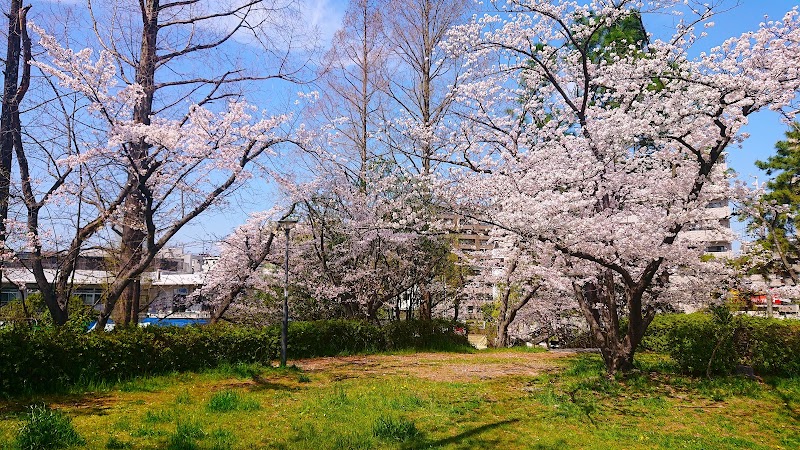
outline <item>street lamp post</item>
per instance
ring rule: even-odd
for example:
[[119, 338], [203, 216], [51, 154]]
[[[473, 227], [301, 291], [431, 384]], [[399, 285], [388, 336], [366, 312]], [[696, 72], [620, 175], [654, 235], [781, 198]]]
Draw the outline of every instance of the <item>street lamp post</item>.
[[281, 354], [280, 367], [286, 367], [287, 361], [287, 348], [288, 326], [288, 285], [289, 263], [289, 239], [290, 231], [297, 223], [297, 219], [289, 217], [278, 221], [279, 226], [284, 230], [285, 236], [285, 256], [284, 267], [285, 271], [284, 286], [283, 312], [281, 332]]

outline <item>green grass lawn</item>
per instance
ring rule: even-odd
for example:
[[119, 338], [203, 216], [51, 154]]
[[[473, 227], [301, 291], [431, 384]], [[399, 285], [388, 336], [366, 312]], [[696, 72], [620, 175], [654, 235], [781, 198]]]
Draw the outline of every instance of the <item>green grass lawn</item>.
[[136, 380], [109, 387], [96, 387], [94, 392], [0, 402], [0, 448], [12, 448], [29, 404], [44, 403], [67, 414], [85, 442], [76, 448], [189, 449], [349, 449], [391, 448], [504, 449], [622, 449], [639, 448], [752, 449], [800, 448], [800, 379], [768, 379], [763, 382], [731, 377], [708, 380], [674, 375], [668, 359], [659, 355], [639, 355], [639, 372], [611, 382], [602, 375], [602, 364], [598, 356], [504, 351], [486, 351], [469, 354], [436, 353], [328, 358], [297, 362], [299, 368], [284, 370], [250, 366], [227, 367], [201, 374], [180, 374]]

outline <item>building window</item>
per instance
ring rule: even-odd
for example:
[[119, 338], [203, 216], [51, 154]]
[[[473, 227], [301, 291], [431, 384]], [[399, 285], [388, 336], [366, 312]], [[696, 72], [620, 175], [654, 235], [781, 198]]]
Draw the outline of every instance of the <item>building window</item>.
[[76, 289], [73, 295], [79, 297], [83, 304], [91, 306], [99, 305], [103, 291], [100, 289], [84, 288], [82, 289]]
[[469, 305], [468, 307], [467, 305], [467, 311], [470, 315], [474, 314], [475, 308], [473, 305]]
[[708, 246], [706, 249], [706, 252], [713, 253], [721, 252], [725, 252], [728, 250], [725, 246], [721, 245], [716, 245], [712, 246]]
[[11, 288], [5, 288], [0, 291], [0, 305], [4, 305], [10, 302], [19, 298], [19, 290]]

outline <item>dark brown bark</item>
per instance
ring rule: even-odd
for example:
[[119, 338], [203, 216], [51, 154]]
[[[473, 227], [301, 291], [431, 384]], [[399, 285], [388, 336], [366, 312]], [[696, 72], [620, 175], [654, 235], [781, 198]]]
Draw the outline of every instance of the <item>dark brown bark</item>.
[[[145, 209], [142, 191], [146, 180], [143, 174], [147, 173], [149, 146], [143, 139], [138, 142], [131, 142], [125, 146], [130, 164], [128, 178], [128, 183], [134, 186], [125, 203], [121, 241], [120, 264], [124, 266], [133, 264], [141, 259], [146, 237], [144, 219]], [[139, 64], [136, 68], [135, 81], [142, 87], [144, 95], [134, 108], [133, 122], [149, 126], [155, 89], [155, 75], [157, 59], [157, 41], [159, 29], [159, 0], [140, 1], [143, 25], [142, 30]], [[141, 281], [138, 276], [131, 280], [121, 295], [121, 310], [122, 326], [128, 326], [138, 321]]]
[[[142, 88], [144, 95], [134, 108], [133, 123], [149, 125], [152, 116], [159, 113], [153, 106], [157, 93], [163, 88], [186, 87], [186, 92], [180, 94], [180, 99], [202, 105], [228, 96], [217, 91], [221, 86], [240, 82], [276, 78], [293, 79], [280, 61], [278, 74], [266, 76], [246, 76], [234, 71], [208, 77], [188, 78], [160, 83], [156, 83], [156, 71], [176, 59], [187, 58], [196, 53], [215, 49], [229, 41], [236, 32], [248, 27], [248, 14], [261, 2], [254, 0], [241, 2], [227, 10], [178, 19], [182, 15], [172, 13], [179, 10], [186, 12], [186, 2], [178, 1], [140, 0], [139, 5], [142, 23], [141, 40], [139, 52], [134, 63], [135, 81]], [[240, 178], [236, 172], [221, 181], [200, 201], [167, 225], [157, 223], [158, 214], [166, 205], [151, 192], [148, 184], [160, 165], [146, 141], [128, 142], [124, 147], [128, 172], [127, 183], [130, 187], [122, 214], [120, 257], [114, 281], [109, 285], [104, 295], [103, 306], [98, 322], [98, 329], [102, 329], [121, 299], [120, 309], [126, 323], [137, 320], [141, 274], [148, 269], [156, 255], [185, 225], [211, 206], [231, 188]], [[174, 42], [159, 48], [159, 30], [171, 28], [203, 28], [203, 24], [211, 25], [212, 21], [233, 18], [237, 23], [227, 31], [202, 42], [194, 32], [188, 34], [185, 45], [174, 51], [158, 53], [160, 49], [175, 48]], [[243, 145], [239, 165], [242, 169], [267, 149], [284, 140], [278, 139], [271, 142], [261, 143], [253, 142]], [[191, 98], [202, 85], [208, 87], [209, 92], [198, 102]], [[159, 14], [170, 18], [160, 22]], [[131, 58], [119, 57], [125, 62]]]
[[498, 317], [498, 325], [497, 336], [495, 344], [496, 347], [504, 347], [510, 344], [508, 333], [508, 329], [515, 319], [520, 310], [527, 305], [534, 296], [540, 287], [535, 285], [525, 296], [515, 303], [511, 304], [511, 289], [507, 288], [501, 301], [500, 309]]
[[19, 104], [22, 97], [18, 95], [19, 69], [21, 58], [21, 33], [20, 20], [21, 0], [11, 0], [8, 15], [9, 19], [8, 28], [7, 51], [4, 70], [4, 86], [2, 104], [2, 111], [0, 117], [0, 241], [5, 241], [6, 235], [5, 220], [8, 216], [8, 206], [12, 163], [14, 151], [14, 135], [21, 132], [14, 124], [14, 117], [19, 115]]
[[[642, 302], [643, 290], [628, 286], [616, 286], [613, 271], [605, 270], [598, 275], [594, 281], [574, 285], [574, 290], [581, 309], [589, 325], [590, 332], [603, 357], [607, 373], [611, 376], [619, 372], [632, 370], [634, 354], [655, 314], [655, 310], [651, 308], [643, 308]], [[621, 313], [618, 308], [618, 289], [624, 294], [628, 321], [627, 331], [620, 328]]]

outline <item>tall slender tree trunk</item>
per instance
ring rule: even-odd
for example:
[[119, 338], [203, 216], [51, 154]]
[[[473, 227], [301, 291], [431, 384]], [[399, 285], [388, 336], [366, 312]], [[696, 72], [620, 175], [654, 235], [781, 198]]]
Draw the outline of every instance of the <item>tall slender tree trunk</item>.
[[11, 0], [8, 13], [9, 22], [8, 24], [7, 53], [4, 70], [4, 86], [2, 104], [2, 110], [0, 118], [0, 241], [5, 242], [6, 238], [6, 231], [5, 221], [8, 217], [10, 183], [12, 163], [14, 151], [14, 133], [20, 132], [14, 128], [14, 115], [18, 113], [19, 100], [18, 95], [19, 70], [21, 50], [20, 19], [21, 0]]

